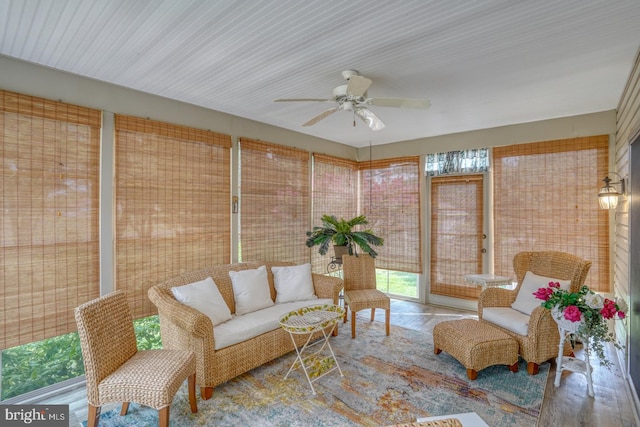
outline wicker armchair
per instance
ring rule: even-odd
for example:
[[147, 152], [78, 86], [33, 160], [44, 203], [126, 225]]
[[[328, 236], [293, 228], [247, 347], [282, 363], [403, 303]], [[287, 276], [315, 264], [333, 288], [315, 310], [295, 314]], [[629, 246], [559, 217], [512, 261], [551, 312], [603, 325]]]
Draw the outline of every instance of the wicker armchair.
[[[551, 251], [521, 252], [514, 256], [513, 265], [517, 278], [517, 286], [513, 291], [501, 288], [487, 288], [481, 294], [478, 301], [478, 316], [481, 321], [486, 321], [483, 317], [484, 311], [502, 307], [509, 311], [521, 288], [526, 272], [530, 271], [538, 275], [561, 280], [570, 280], [570, 291], [576, 291], [583, 285], [592, 263], [576, 256], [562, 252]], [[534, 375], [538, 373], [539, 365], [557, 356], [560, 337], [557, 326], [549, 310], [540, 306], [533, 309], [528, 320], [528, 333], [523, 335], [493, 323], [490, 324], [508, 333], [518, 341], [519, 347], [519, 353], [523, 359], [527, 361], [527, 370], [529, 374]], [[566, 353], [571, 351], [567, 346]]]
[[[386, 335], [388, 336], [390, 332], [390, 298], [382, 292], [376, 289], [375, 259], [368, 255], [363, 254], [358, 256], [348, 255], [343, 255], [344, 291], [344, 295], [345, 309], [351, 309], [352, 316], [352, 338], [356, 337], [356, 312], [366, 308], [371, 308], [371, 321], [374, 321], [375, 311], [377, 307], [385, 310]], [[344, 321], [347, 322], [347, 310], [345, 310]]]
[[175, 394], [184, 381], [188, 379], [190, 406], [193, 413], [197, 412], [195, 393], [195, 378], [196, 364], [194, 355], [190, 351], [167, 350], [154, 350], [138, 351], [132, 319], [124, 293], [118, 291], [83, 304], [75, 309], [75, 317], [78, 329], [85, 368], [88, 409], [87, 427], [97, 426], [102, 404], [123, 401], [121, 415], [126, 415], [130, 401], [134, 401], [159, 410], [159, 427], [169, 426], [169, 408]]

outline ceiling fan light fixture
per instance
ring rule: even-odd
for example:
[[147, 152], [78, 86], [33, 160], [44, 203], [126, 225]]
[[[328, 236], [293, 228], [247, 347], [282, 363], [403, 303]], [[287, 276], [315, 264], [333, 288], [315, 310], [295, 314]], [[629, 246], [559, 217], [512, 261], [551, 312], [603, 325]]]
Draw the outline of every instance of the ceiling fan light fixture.
[[383, 121], [378, 118], [373, 112], [366, 108], [357, 108], [354, 113], [363, 120], [371, 130], [376, 131], [384, 129], [386, 125], [385, 125]]
[[336, 111], [345, 111], [352, 112], [365, 122], [370, 129], [375, 131], [383, 129], [386, 125], [371, 111], [366, 107], [370, 105], [395, 108], [426, 109], [430, 106], [430, 102], [426, 99], [398, 98], [382, 98], [368, 97], [367, 93], [368, 89], [372, 83], [372, 80], [362, 76], [355, 70], [350, 69], [342, 72], [343, 79], [347, 80], [347, 84], [338, 86], [333, 89], [332, 98], [328, 99], [305, 98], [291, 99], [276, 99], [275, 102], [332, 102], [337, 103], [336, 107], [319, 114], [306, 122], [302, 126], [311, 126], [330, 115]]

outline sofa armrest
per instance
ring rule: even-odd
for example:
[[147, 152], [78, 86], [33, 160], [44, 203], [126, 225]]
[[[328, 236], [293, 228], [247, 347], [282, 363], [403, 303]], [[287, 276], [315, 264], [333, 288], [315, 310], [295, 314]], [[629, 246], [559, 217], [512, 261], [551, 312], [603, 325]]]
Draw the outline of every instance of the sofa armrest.
[[338, 277], [324, 275], [313, 273], [312, 276], [315, 294], [320, 298], [331, 298], [336, 306], [339, 301], [339, 294], [343, 287], [343, 280]]
[[481, 320], [482, 318], [482, 310], [486, 307], [510, 307], [515, 300], [517, 295], [516, 291], [502, 288], [487, 288], [482, 291], [478, 299], [478, 315]]
[[[170, 335], [177, 333], [192, 336], [210, 343], [213, 350], [214, 345], [213, 327], [210, 319], [205, 315], [199, 311], [176, 300], [170, 290], [159, 286], [152, 286], [148, 292], [148, 297], [157, 308], [161, 319], [169, 322], [173, 326], [170, 328], [161, 328], [165, 332]], [[167, 344], [185, 341], [183, 337], [163, 336], [163, 346], [167, 340]]]

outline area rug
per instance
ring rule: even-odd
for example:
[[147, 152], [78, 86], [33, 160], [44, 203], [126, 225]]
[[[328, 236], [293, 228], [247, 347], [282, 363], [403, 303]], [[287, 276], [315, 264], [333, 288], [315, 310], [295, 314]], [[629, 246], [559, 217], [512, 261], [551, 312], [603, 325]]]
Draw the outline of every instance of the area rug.
[[[434, 356], [431, 334], [392, 326], [390, 337], [385, 336], [383, 323], [362, 321], [358, 326], [356, 339], [351, 339], [350, 327], [341, 327], [339, 335], [330, 339], [344, 377], [335, 371], [313, 382], [317, 393], [313, 395], [302, 370], [294, 371], [287, 380], [283, 379], [295, 358], [295, 353], [291, 353], [215, 388], [213, 397], [206, 401], [198, 400], [198, 414], [190, 414], [186, 384], [178, 392], [171, 408], [171, 426], [382, 426], [414, 421], [418, 418], [457, 413], [476, 412], [489, 426], [535, 426], [539, 415], [550, 364], [542, 364], [538, 376], [528, 376], [525, 362], [520, 360], [518, 373], [513, 373], [505, 366], [493, 366], [480, 371], [475, 381], [470, 381], [463, 366], [445, 352]], [[99, 423], [101, 427], [131, 426], [157, 426], [157, 412], [132, 402], [127, 416], [121, 417], [117, 408], [103, 412]]]

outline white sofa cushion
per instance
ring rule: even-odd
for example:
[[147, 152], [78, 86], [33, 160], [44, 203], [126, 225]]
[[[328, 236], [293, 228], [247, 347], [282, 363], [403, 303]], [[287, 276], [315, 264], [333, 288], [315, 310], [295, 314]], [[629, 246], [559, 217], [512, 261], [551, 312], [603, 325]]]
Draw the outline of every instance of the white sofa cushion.
[[549, 282], [559, 282], [561, 289], [569, 290], [571, 280], [561, 280], [538, 275], [530, 271], [527, 271], [517, 296], [511, 307], [526, 315], [530, 315], [535, 308], [540, 306], [544, 302], [533, 295], [539, 288], [544, 288], [548, 287]]
[[282, 303], [317, 299], [314, 290], [310, 263], [293, 266], [273, 266], [271, 269], [274, 275], [274, 284], [276, 291], [276, 303]]
[[232, 319], [215, 327], [214, 331], [215, 349], [218, 350], [250, 339], [267, 332], [280, 328], [279, 321], [281, 316], [291, 311], [307, 306], [316, 305], [333, 304], [333, 300], [329, 299], [316, 299], [311, 301], [301, 301], [278, 304], [240, 316], [235, 315]]
[[262, 266], [257, 269], [236, 271], [228, 271], [231, 278], [236, 307], [235, 314], [241, 315], [265, 308], [275, 304], [271, 298], [266, 266]]
[[528, 328], [530, 316], [509, 307], [489, 307], [487, 308], [483, 308], [482, 318], [486, 321], [511, 331], [519, 335], [526, 336], [528, 335]]
[[214, 281], [211, 277], [207, 277], [206, 279], [181, 286], [170, 288], [176, 300], [193, 308], [201, 312], [210, 318], [214, 326], [224, 322], [232, 318], [231, 313], [218, 288]]

